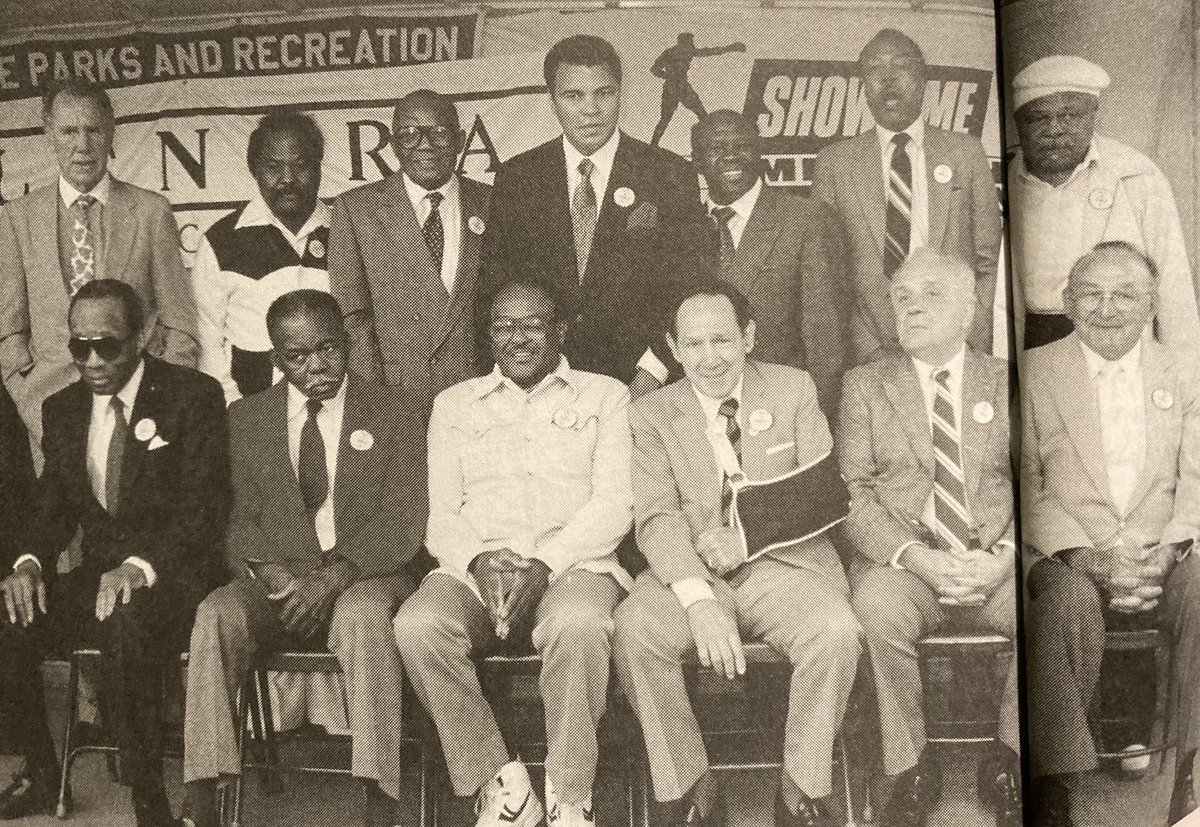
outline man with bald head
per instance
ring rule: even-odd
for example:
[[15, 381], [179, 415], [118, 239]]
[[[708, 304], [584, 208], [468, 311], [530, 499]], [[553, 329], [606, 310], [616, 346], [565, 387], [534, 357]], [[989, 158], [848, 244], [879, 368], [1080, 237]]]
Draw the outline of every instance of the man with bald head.
[[[988, 629], [1016, 637], [1015, 555], [1012, 482], [1010, 465], [1008, 363], [972, 350], [965, 342], [976, 310], [973, 273], [967, 262], [922, 247], [891, 276], [891, 297], [902, 354], [891, 354], [846, 373], [837, 440], [839, 463], [852, 495], [852, 511], [842, 528], [855, 553], [851, 568], [854, 608], [865, 631], [878, 698], [884, 773], [897, 778], [883, 817], [889, 827], [918, 827], [931, 807], [937, 785], [925, 760], [926, 739], [917, 641], [935, 631]], [[1017, 827], [1021, 824], [1017, 664], [1014, 656], [1005, 681], [996, 748], [980, 761], [980, 793], [995, 798], [998, 826]]]
[[765, 187], [762, 178], [765, 169], [757, 129], [743, 114], [723, 109], [703, 116], [692, 130], [692, 158], [707, 183], [708, 212], [715, 226], [711, 248], [720, 277], [747, 295], [756, 319], [756, 354], [764, 361], [805, 369], [816, 383], [820, 404], [828, 419], [834, 419], [846, 346], [848, 290], [842, 246], [833, 217], [822, 202], [778, 187]]
[[1053, 826], [1071, 824], [1068, 794], [1079, 775], [1097, 768], [1097, 754], [1087, 717], [1097, 682], [1108, 628], [1160, 628], [1174, 641], [1171, 682], [1174, 687], [1177, 767], [1170, 809], [1172, 824], [1195, 808], [1191, 771], [1200, 737], [1196, 693], [1200, 683], [1200, 564], [1190, 546], [1200, 532], [1200, 385], [1190, 358], [1143, 335], [1160, 304], [1155, 262], [1126, 241], [1099, 244], [1072, 267], [1063, 296], [1064, 310], [1075, 331], [1060, 340], [1026, 352], [1022, 385], [1022, 529], [1024, 552], [1034, 560], [1027, 577], [1026, 648], [1034, 822]]
[[391, 142], [400, 168], [383, 179], [345, 192], [335, 200], [332, 210], [329, 257], [330, 289], [342, 307], [350, 340], [350, 368], [365, 379], [403, 387], [427, 421], [435, 397], [443, 389], [478, 374], [486, 357], [476, 350], [475, 308], [481, 239], [488, 210], [490, 187], [458, 174], [457, 163], [465, 138], [454, 103], [443, 95], [422, 88], [401, 99], [394, 109]]
[[1102, 241], [1125, 241], [1151, 258], [1158, 272], [1158, 308], [1152, 319], [1157, 338], [1165, 344], [1192, 349], [1200, 339], [1200, 318], [1180, 222], [1170, 184], [1150, 158], [1126, 145], [1094, 133], [1100, 94], [1109, 84], [1109, 77], [1102, 67], [1077, 56], [1053, 56], [1039, 59], [1017, 73], [1013, 80], [1014, 116], [1021, 145], [1008, 168], [1010, 212], [1013, 217], [1013, 269], [1024, 305], [1024, 347], [1031, 348], [1054, 341], [1070, 333], [1072, 325], [1064, 310], [1063, 293], [1070, 268], [1081, 255]]
[[997, 193], [989, 162], [978, 138], [929, 126], [921, 118], [928, 69], [922, 51], [910, 37], [894, 29], [882, 29], [864, 47], [857, 61], [866, 100], [876, 128], [822, 149], [817, 155], [813, 180], [814, 193], [832, 208], [849, 253], [853, 294], [851, 317], [851, 364], [861, 364], [887, 352], [900, 352], [887, 281], [913, 249], [927, 247], [960, 257], [973, 269], [978, 309], [967, 341], [980, 353], [992, 353], [992, 313], [1001, 237], [1001, 221]]

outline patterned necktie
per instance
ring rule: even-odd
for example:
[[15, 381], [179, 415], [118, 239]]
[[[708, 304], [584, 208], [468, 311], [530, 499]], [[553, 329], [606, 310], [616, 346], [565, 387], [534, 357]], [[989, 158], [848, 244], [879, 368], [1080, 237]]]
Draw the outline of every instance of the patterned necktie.
[[72, 296], [85, 284], [95, 278], [95, 251], [92, 232], [90, 228], [89, 217], [90, 208], [97, 200], [93, 195], [83, 194], [76, 199], [71, 208], [71, 216], [73, 220], [72, 236], [73, 250], [71, 261], [72, 275], [70, 283], [70, 291]]
[[440, 275], [443, 256], [444, 244], [444, 228], [439, 208], [444, 196], [439, 192], [430, 192], [427, 196], [431, 207], [430, 212], [423, 226], [424, 236], [433, 258], [437, 269]]
[[933, 408], [932, 439], [935, 463], [934, 482], [934, 514], [937, 534], [949, 551], [963, 553], [972, 547], [971, 525], [966, 503], [965, 480], [962, 465], [960, 436], [956, 425], [952, 399], [948, 384], [950, 371], [942, 367], [933, 374], [936, 386]]
[[730, 206], [726, 205], [714, 208], [711, 213], [716, 223], [720, 237], [720, 255], [719, 264], [721, 277], [725, 278], [732, 265], [734, 255], [736, 250], [729, 222], [738, 213]]
[[123, 455], [127, 437], [128, 425], [124, 411], [124, 404], [119, 397], [113, 395], [110, 405], [114, 421], [113, 427], [109, 442], [106, 460], [105, 492], [105, 508], [111, 514], [117, 510]]
[[591, 179], [596, 166], [588, 157], [580, 161], [578, 168], [581, 179], [571, 198], [571, 209], [574, 240], [576, 250], [579, 284], [583, 283], [598, 215], [596, 194]]
[[323, 403], [319, 400], [309, 400], [307, 404], [308, 415], [301, 431], [298, 465], [298, 480], [304, 503], [310, 515], [314, 516], [328, 496], [328, 473], [324, 442], [316, 420]]
[[[729, 398], [722, 402], [718, 410], [718, 414], [726, 418], [726, 434], [740, 468], [741, 460], [741, 432], [737, 420], [737, 415], [739, 404], [736, 398]], [[723, 473], [721, 502], [723, 522], [728, 526], [733, 495], [730, 474]], [[735, 474], [736, 480], [740, 481], [742, 474]]]
[[888, 179], [886, 203], [886, 241], [884, 251], [884, 274], [890, 277], [905, 259], [909, 253], [911, 233], [912, 189], [912, 164], [906, 149], [910, 139], [906, 133], [901, 132], [893, 136], [892, 143], [895, 148], [892, 153]]

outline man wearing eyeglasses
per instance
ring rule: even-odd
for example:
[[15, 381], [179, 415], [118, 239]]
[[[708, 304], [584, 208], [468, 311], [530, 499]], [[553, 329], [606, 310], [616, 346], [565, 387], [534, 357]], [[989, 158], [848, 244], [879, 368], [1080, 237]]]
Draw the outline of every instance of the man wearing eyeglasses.
[[1169, 182], [1155, 164], [1141, 152], [1094, 132], [1100, 94], [1111, 82], [1103, 68], [1082, 58], [1062, 55], [1039, 58], [1013, 77], [1013, 106], [1020, 146], [1008, 168], [1013, 270], [1025, 312], [1016, 314], [1016, 329], [1023, 332], [1023, 347], [1032, 348], [1058, 340], [1071, 332], [1072, 325], [1064, 310], [1063, 293], [1073, 263], [1099, 242], [1123, 240], [1149, 255], [1158, 270], [1158, 308], [1151, 321], [1157, 338], [1165, 344], [1192, 349], [1200, 346], [1200, 318], [1178, 212]]
[[429, 523], [425, 543], [440, 565], [401, 608], [394, 627], [407, 675], [437, 725], [455, 795], [446, 823], [462, 826], [477, 816], [478, 827], [535, 827], [544, 811], [523, 764], [511, 759], [480, 685], [472, 656], [539, 652], [547, 737], [545, 812], [550, 827], [588, 827], [595, 822], [592, 794], [598, 755], [596, 728], [606, 704], [614, 610], [631, 581], [616, 559], [615, 549], [631, 526], [629, 395], [623, 383], [609, 377], [573, 369], [559, 352], [565, 328], [548, 287], [533, 281], [512, 281], [501, 287], [490, 307], [488, 327], [495, 367], [491, 374], [455, 385], [437, 396], [429, 428]]
[[217, 827], [216, 781], [241, 773], [234, 716], [237, 695], [256, 654], [277, 649], [327, 645], [343, 666], [352, 743], [352, 772], [366, 790], [367, 827], [393, 826], [400, 783], [400, 662], [390, 622], [398, 606], [415, 588], [408, 565], [420, 546], [424, 522], [424, 468], [419, 427], [401, 390], [363, 381], [346, 371], [347, 343], [340, 308], [330, 294], [310, 289], [287, 293], [271, 304], [266, 317], [274, 362], [286, 380], [236, 403], [230, 410], [233, 507], [226, 538], [227, 566], [234, 580], [209, 594], [197, 611], [190, 644], [184, 762], [188, 816], [196, 827]]
[[394, 110], [391, 144], [400, 168], [385, 178], [345, 192], [334, 201], [330, 237], [330, 275], [332, 291], [344, 310], [350, 341], [350, 368], [365, 378], [404, 388], [426, 419], [438, 392], [481, 372], [474, 317], [481, 238], [485, 229], [490, 187], [457, 174], [456, 165], [465, 139], [453, 101], [430, 90], [418, 90], [402, 98]]
[[[100, 702], [122, 755], [123, 780], [130, 785], [138, 827], [163, 827], [172, 823], [161, 772], [163, 725], [160, 719], [163, 679], [184, 644], [194, 609], [215, 580], [228, 504], [229, 472], [225, 408], [218, 383], [199, 372], [160, 361], [141, 352], [143, 308], [133, 285], [103, 278], [87, 282], [72, 298], [68, 319], [70, 353], [82, 379], [49, 397], [43, 406], [45, 463], [37, 510], [38, 529], [23, 539], [24, 552], [0, 586], [5, 601], [0, 617], [0, 713], [17, 729], [16, 742], [26, 761], [25, 771], [0, 795], [0, 819], [52, 812], [57, 789], [58, 764], [47, 726], [38, 667], [45, 653], [65, 654], [80, 646], [100, 649]], [[56, 575], [56, 559], [81, 531], [82, 564], [67, 574]]]

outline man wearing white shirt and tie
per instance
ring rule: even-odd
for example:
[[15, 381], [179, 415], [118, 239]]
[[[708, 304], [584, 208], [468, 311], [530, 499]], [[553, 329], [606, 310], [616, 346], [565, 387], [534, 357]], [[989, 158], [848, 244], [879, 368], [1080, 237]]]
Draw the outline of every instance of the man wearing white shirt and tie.
[[1023, 413], [1021, 489], [1024, 545], [1035, 561], [1027, 577], [1026, 646], [1034, 822], [1054, 827], [1071, 823], [1068, 792], [1077, 787], [1077, 776], [1097, 768], [1096, 748], [1087, 719], [1099, 672], [1108, 626], [1162, 627], [1172, 638], [1177, 764], [1169, 815], [1172, 824], [1195, 808], [1191, 771], [1200, 737], [1196, 694], [1200, 684], [1200, 601], [1197, 560], [1189, 547], [1200, 531], [1200, 388], [1191, 360], [1145, 336], [1146, 326], [1157, 310], [1157, 270], [1152, 260], [1127, 241], [1100, 243], [1073, 266], [1062, 298], [1074, 332], [1055, 342], [1026, 351], [1022, 390]]

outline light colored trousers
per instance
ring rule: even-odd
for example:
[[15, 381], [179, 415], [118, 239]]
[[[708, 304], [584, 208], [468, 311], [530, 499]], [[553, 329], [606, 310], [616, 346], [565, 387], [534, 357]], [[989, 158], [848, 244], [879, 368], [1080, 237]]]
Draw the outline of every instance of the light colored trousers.
[[[395, 616], [395, 636], [408, 677], [416, 693], [437, 726], [455, 795], [474, 795], [510, 759], [500, 731], [480, 685], [473, 657], [485, 656], [500, 647], [487, 610], [477, 594], [463, 581], [442, 571], [431, 573]], [[590, 800], [598, 759], [596, 727], [606, 708], [613, 624], [612, 612], [625, 591], [612, 576], [572, 568], [550, 583], [536, 610], [531, 642], [543, 660], [539, 684], [545, 709], [547, 744], [546, 771], [561, 802], [570, 805]]]
[[[185, 725], [184, 782], [240, 773], [235, 724], [237, 694], [257, 654], [295, 643], [290, 641], [261, 582], [242, 577], [212, 592], [198, 607], [190, 644]], [[394, 612], [413, 589], [410, 577], [400, 575], [358, 581], [338, 597], [333, 609], [328, 634], [328, 649], [337, 657], [344, 671], [352, 741], [352, 773], [357, 778], [376, 781], [386, 795], [399, 798], [401, 743], [401, 665], [392, 629]]]
[[[926, 744], [922, 684], [917, 643], [923, 637], [943, 629], [955, 630], [951, 619], [969, 622], [973, 629], [987, 629], [1016, 639], [1016, 609], [1015, 578], [1007, 581], [981, 607], [944, 610], [931, 587], [909, 571], [888, 567], [874, 566], [853, 573], [853, 607], [864, 629], [876, 686], [885, 774], [894, 776], [915, 766]], [[1015, 653], [1007, 672], [999, 712], [998, 739], [1019, 755], [1018, 684], [1018, 665]]]
[[[744, 639], [762, 640], [791, 661], [792, 669], [784, 742], [784, 771], [811, 799], [827, 797], [832, 791], [832, 752], [852, 688], [861, 651], [861, 629], [847, 602], [848, 587], [804, 569], [760, 557], [735, 578], [736, 586], [720, 579], [713, 585], [716, 599], [735, 614]], [[638, 576], [631, 594], [616, 611], [615, 662], [624, 692], [633, 706], [645, 738], [655, 797], [660, 802], [679, 800], [708, 770], [708, 761], [698, 723], [690, 703], [680, 661], [696, 647], [686, 614], [673, 591], [666, 587], [648, 570]]]

